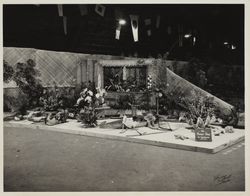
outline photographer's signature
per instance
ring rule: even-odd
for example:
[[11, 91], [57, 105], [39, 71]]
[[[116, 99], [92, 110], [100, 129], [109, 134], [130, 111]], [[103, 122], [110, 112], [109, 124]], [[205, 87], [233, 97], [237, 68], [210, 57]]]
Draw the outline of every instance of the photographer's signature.
[[217, 184], [221, 184], [226, 183], [231, 181], [231, 179], [232, 175], [230, 174], [228, 175], [220, 175], [214, 176], [214, 182]]

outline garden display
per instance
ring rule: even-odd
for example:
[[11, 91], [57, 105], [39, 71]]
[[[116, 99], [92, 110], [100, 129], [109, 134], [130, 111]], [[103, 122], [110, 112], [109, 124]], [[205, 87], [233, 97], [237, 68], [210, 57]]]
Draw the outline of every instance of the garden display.
[[[202, 97], [204, 99], [209, 99], [210, 104], [213, 104], [214, 108], [216, 111], [216, 117], [222, 119], [224, 124], [231, 125], [236, 125], [238, 120], [235, 108], [231, 105], [196, 86], [183, 78], [179, 76], [167, 68], [166, 62], [162, 60], [156, 60], [151, 63], [151, 67], [156, 70], [151, 75], [153, 83], [151, 88], [156, 88], [160, 89], [165, 96], [166, 96], [169, 101], [172, 100], [178, 105], [182, 107], [183, 103], [179, 99], [186, 99], [183, 101], [192, 103], [191, 99], [194, 99], [194, 96]], [[189, 106], [189, 112], [192, 118], [197, 115], [197, 111], [191, 111]], [[200, 117], [203, 119], [204, 121], [204, 117]], [[200, 114], [202, 111], [200, 109]], [[197, 119], [192, 119], [195, 120]]]

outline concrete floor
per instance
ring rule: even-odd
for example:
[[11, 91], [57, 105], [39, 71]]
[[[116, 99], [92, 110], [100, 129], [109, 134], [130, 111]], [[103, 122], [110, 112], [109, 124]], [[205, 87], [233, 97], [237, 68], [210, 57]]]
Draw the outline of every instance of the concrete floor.
[[245, 188], [244, 142], [239, 143], [216, 154], [210, 154], [166, 148], [134, 143], [89, 137], [42, 130], [19, 128], [10, 128], [4, 127], [4, 191], [243, 191]]

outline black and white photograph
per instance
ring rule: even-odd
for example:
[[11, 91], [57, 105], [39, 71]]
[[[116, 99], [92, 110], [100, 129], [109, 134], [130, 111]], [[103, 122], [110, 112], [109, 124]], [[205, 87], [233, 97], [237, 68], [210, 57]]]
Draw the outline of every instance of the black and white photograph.
[[2, 3], [2, 45], [3, 136], [3, 180], [2, 184], [4, 192], [102, 192], [190, 192], [207, 191], [244, 193], [246, 189], [245, 116], [246, 105], [245, 88], [245, 36], [246, 6], [244, 2], [234, 3], [156, 3], [152, 2], [116, 3], [98, 3], [45, 3], [36, 4]]

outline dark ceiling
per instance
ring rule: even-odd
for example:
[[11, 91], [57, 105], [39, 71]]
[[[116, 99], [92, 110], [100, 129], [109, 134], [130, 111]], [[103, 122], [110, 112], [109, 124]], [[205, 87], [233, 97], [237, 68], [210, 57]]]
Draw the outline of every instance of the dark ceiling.
[[[206, 5], [190, 4], [186, 5], [182, 4], [120, 4], [116, 5], [110, 4], [105, 5], [106, 9], [104, 17], [102, 17], [95, 12], [95, 5], [87, 4], [88, 14], [84, 16], [80, 16], [79, 6], [74, 4], [69, 4], [63, 5], [64, 16], [67, 16], [67, 35], [64, 34], [62, 17], [58, 16], [57, 5], [46, 5], [40, 4], [39, 6], [35, 5], [3, 5], [3, 35], [5, 47], [27, 47], [51, 50], [87, 53], [133, 56], [136, 52], [139, 57], [147, 57], [151, 55], [155, 57], [172, 49], [169, 55], [169, 59], [187, 60], [193, 57], [204, 59], [210, 59], [228, 64], [244, 64], [244, 5], [240, 4], [226, 4]], [[183, 47], [174, 44], [178, 39], [178, 33], [177, 28], [178, 24], [183, 24], [184, 31], [195, 30], [197, 41], [193, 47], [190, 40], [184, 38]], [[116, 22], [114, 14], [114, 9], [119, 9], [128, 23], [122, 28], [120, 40], [115, 40], [115, 34]], [[129, 14], [135, 14], [139, 15], [139, 42], [134, 43], [129, 18]], [[148, 37], [146, 33], [146, 28], [143, 21], [147, 18], [152, 18], [152, 36]], [[156, 28], [155, 24], [157, 14], [161, 16], [160, 28]], [[235, 50], [228, 48], [223, 44], [226, 41], [236, 46]], [[172, 33], [168, 35], [167, 30], [168, 25], [172, 27]]]

